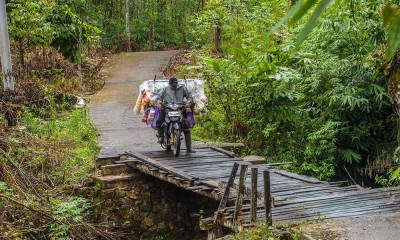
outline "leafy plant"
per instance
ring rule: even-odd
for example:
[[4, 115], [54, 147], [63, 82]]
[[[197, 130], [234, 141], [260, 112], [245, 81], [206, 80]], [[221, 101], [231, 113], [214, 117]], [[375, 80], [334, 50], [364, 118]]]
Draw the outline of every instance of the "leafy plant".
[[[340, 174], [346, 166], [354, 168], [365, 166], [366, 162], [379, 158], [382, 152], [392, 152], [396, 145], [396, 137], [393, 131], [397, 128], [389, 95], [386, 89], [386, 77], [381, 70], [384, 60], [382, 45], [386, 39], [378, 6], [365, 1], [357, 1], [350, 10], [345, 5], [332, 1], [313, 1], [299, 1], [279, 24], [278, 21], [286, 14], [271, 4], [257, 1], [237, 2], [214, 1], [195, 17], [204, 23], [198, 28], [194, 28], [195, 36], [202, 36], [202, 44], [207, 43], [206, 39], [211, 33], [206, 31], [217, 19], [223, 30], [222, 42], [223, 46], [219, 56], [212, 55], [207, 51], [201, 51], [205, 65], [197, 64], [192, 72], [199, 76], [208, 76], [209, 116], [200, 117], [199, 132], [218, 132], [218, 138], [224, 137], [224, 141], [243, 141], [248, 146], [247, 153], [265, 155], [269, 161], [291, 161], [290, 170], [324, 179], [328, 179]], [[301, 20], [312, 6], [316, 7], [314, 19], [318, 17], [319, 23], [314, 26], [309, 26], [308, 40], [299, 44], [294, 36], [298, 33], [304, 37], [304, 27]], [[283, 27], [279, 31], [275, 28], [291, 18], [291, 25]], [[269, 18], [262, 31], [256, 23], [265, 22], [265, 18]], [[259, 12], [258, 8], [269, 9], [268, 16]], [[335, 11], [323, 10], [329, 7], [337, 6]], [[281, 1], [282, 7], [290, 8]], [[350, 174], [357, 175], [355, 170]], [[197, 133], [200, 138], [205, 136]]]

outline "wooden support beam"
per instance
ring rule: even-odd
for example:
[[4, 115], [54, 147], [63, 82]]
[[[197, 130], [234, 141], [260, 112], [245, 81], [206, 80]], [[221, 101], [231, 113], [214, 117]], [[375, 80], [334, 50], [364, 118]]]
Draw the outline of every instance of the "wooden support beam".
[[215, 147], [210, 147], [212, 150], [222, 153], [232, 158], [236, 157], [235, 156], [235, 153], [221, 148]]
[[242, 164], [240, 170], [240, 174], [238, 188], [238, 192], [235, 204], [235, 209], [233, 217], [233, 225], [238, 225], [236, 224], [240, 223], [240, 218], [242, 213], [242, 209], [244, 192], [245, 188], [246, 176], [248, 165], [244, 164]]
[[250, 221], [252, 224], [256, 224], [257, 220], [257, 198], [258, 200], [257, 191], [257, 182], [258, 168], [256, 167], [252, 167], [251, 170], [251, 204], [250, 213], [251, 211], [250, 217]]
[[270, 179], [270, 173], [268, 170], [264, 170], [263, 172], [264, 188], [264, 197], [265, 215], [265, 219], [268, 226], [271, 226], [272, 224], [272, 219], [271, 204], [272, 200], [271, 198]]
[[274, 173], [276, 173], [289, 178], [295, 179], [309, 183], [315, 184], [320, 183], [321, 183], [321, 181], [315, 178], [310, 177], [306, 176], [298, 175], [298, 174], [285, 171], [281, 170], [274, 170]]
[[142, 154], [134, 152], [127, 152], [128, 155], [136, 158], [142, 161], [143, 162], [158, 168], [162, 170], [166, 171], [175, 175], [186, 180], [188, 180], [192, 183], [190, 184], [193, 185], [193, 182], [198, 179], [198, 178], [191, 176], [188, 175], [175, 168], [173, 168], [167, 165], [155, 160], [148, 157]]
[[238, 163], [234, 163], [233, 165], [229, 179], [221, 200], [218, 209], [218, 211], [224, 209], [226, 206], [227, 200], [228, 202], [230, 188], [233, 186], [234, 180], [236, 176], [238, 169], [239, 165]]

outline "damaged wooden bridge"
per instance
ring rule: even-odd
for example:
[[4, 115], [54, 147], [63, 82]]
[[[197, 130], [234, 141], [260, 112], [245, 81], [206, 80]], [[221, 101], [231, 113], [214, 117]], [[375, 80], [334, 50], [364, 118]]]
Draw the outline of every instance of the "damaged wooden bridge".
[[400, 188], [365, 189], [355, 185], [350, 186], [345, 182], [327, 182], [281, 170], [275, 169], [275, 166], [285, 164], [254, 164], [235, 157], [233, 153], [223, 149], [211, 147], [205, 147], [199, 149], [194, 153], [174, 158], [171, 153], [165, 151], [141, 152], [125, 152], [119, 160], [114, 160], [114, 164], [125, 164], [144, 173], [173, 184], [188, 191], [220, 201], [219, 209], [215, 209], [215, 215], [202, 219], [202, 228], [209, 231], [211, 238], [218, 235], [218, 230], [225, 226], [236, 231], [264, 220], [268, 225], [272, 222], [291, 222], [309, 220], [365, 216], [397, 211], [400, 210]]

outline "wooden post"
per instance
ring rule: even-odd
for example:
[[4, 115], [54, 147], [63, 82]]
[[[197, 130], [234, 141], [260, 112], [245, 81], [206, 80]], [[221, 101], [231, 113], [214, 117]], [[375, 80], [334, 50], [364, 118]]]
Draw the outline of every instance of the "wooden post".
[[238, 169], [239, 165], [238, 163], [234, 163], [230, 174], [228, 182], [220, 202], [218, 209], [215, 213], [214, 218], [213, 228], [212, 229], [208, 231], [208, 240], [213, 240], [223, 236], [223, 232], [221, 227], [220, 226], [218, 221], [221, 213], [220, 210], [223, 210], [226, 206], [229, 196], [230, 189], [233, 185]]
[[271, 226], [272, 224], [271, 201], [272, 202], [271, 196], [270, 185], [270, 175], [269, 170], [265, 170], [263, 171], [264, 189], [264, 197], [265, 215], [265, 219], [267, 223], [268, 226]]
[[246, 173], [247, 171], [248, 165], [242, 165], [244, 164], [241, 165], [239, 183], [239, 187], [236, 200], [234, 213], [233, 218], [233, 225], [235, 225], [238, 223], [240, 223], [240, 219], [242, 212], [243, 197], [245, 188]]
[[234, 180], [236, 176], [239, 164], [235, 162], [233, 165], [229, 179], [226, 187], [222, 198], [219, 205], [218, 210], [218, 211], [224, 209], [227, 203], [229, 196], [229, 192], [231, 187], [233, 186]]
[[257, 222], [257, 181], [258, 168], [256, 167], [251, 167], [251, 200], [250, 217], [250, 221], [253, 225], [254, 224]]

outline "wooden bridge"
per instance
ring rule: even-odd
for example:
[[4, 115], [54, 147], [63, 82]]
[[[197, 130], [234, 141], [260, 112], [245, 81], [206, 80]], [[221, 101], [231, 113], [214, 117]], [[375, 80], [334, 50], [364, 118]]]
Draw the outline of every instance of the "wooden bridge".
[[[287, 222], [372, 215], [396, 211], [400, 210], [400, 188], [366, 189], [356, 186], [348, 186], [343, 182], [326, 182], [273, 168], [276, 164], [260, 164], [254, 165], [239, 158], [235, 158], [233, 153], [223, 149], [211, 147], [199, 148], [196, 153], [185, 155], [174, 158], [171, 153], [162, 150], [153, 152], [130, 152], [122, 153], [121, 160], [115, 160], [114, 163], [125, 164], [144, 173], [173, 184], [188, 191], [220, 201], [221, 203], [214, 216], [202, 219], [202, 228], [214, 234], [214, 230], [222, 226], [235, 230], [252, 225], [260, 221], [270, 223], [271, 219], [277, 222]], [[106, 160], [106, 158], [99, 157], [99, 161]]]

